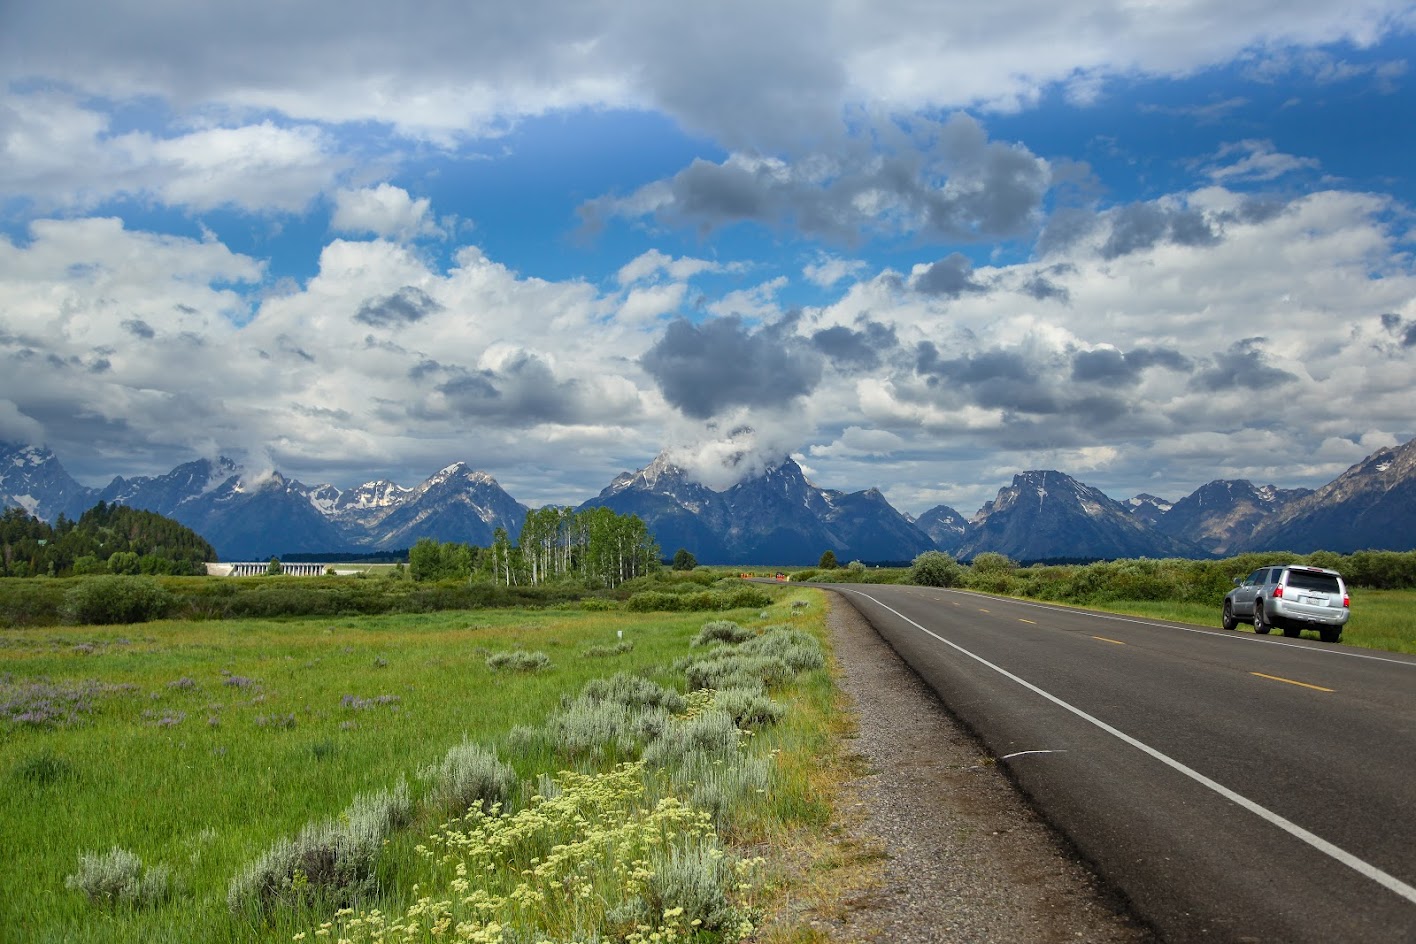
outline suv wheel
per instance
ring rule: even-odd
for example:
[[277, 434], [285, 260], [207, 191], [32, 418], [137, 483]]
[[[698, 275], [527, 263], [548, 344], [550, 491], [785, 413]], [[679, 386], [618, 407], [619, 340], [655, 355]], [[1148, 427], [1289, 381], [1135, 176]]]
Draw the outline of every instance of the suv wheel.
[[1232, 630], [1236, 629], [1238, 622], [1232, 611], [1231, 601], [1225, 600], [1223, 605], [1221, 622], [1224, 629], [1228, 630]]
[[1320, 639], [1326, 643], [1338, 643], [1342, 634], [1342, 627], [1324, 627], [1319, 629]]
[[1266, 620], [1263, 601], [1260, 598], [1255, 600], [1254, 607], [1253, 624], [1255, 633], [1261, 635], [1267, 635], [1273, 627]]

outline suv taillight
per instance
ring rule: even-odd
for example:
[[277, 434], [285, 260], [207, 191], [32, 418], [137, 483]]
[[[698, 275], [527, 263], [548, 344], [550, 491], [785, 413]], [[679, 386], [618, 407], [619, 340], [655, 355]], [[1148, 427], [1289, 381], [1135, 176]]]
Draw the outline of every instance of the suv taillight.
[[1343, 597], [1343, 604], [1344, 608], [1350, 608], [1350, 596], [1344, 592]]
[[1279, 585], [1274, 588], [1272, 595], [1275, 598], [1282, 598], [1284, 589], [1282, 585]]

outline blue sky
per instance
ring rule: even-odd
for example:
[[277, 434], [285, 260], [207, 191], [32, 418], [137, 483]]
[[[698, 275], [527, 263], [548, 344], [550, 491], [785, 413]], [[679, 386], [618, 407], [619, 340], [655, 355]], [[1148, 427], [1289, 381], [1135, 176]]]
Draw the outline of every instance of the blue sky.
[[81, 480], [163, 472], [198, 455], [232, 454], [249, 467], [345, 487], [382, 476], [410, 485], [457, 459], [488, 471], [524, 503], [579, 502], [664, 450], [714, 488], [792, 454], [819, 485], [847, 490], [876, 486], [907, 513], [947, 502], [968, 516], [1021, 469], [1058, 468], [1121, 499], [1143, 491], [1175, 499], [1218, 477], [1313, 487], [1375, 450], [1416, 436], [1416, 267], [1413, 263], [1416, 13], [1410, 3], [1249, 2], [912, 4], [724, 3], [703, 11], [654, 2], [388, 5], [371, 3], [97, 4], [60, 2], [0, 7], [0, 440], [47, 443]]

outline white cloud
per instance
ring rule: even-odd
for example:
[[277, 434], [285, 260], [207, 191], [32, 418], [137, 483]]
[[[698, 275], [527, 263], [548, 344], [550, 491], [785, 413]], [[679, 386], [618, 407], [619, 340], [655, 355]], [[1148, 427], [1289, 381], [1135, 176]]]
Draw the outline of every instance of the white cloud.
[[815, 262], [807, 264], [803, 269], [803, 276], [810, 282], [822, 288], [829, 288], [848, 278], [857, 277], [866, 267], [866, 263], [862, 260], [845, 259], [827, 254], [821, 254]]
[[1293, 156], [1276, 151], [1272, 142], [1265, 140], [1246, 140], [1222, 146], [1205, 171], [1211, 179], [1220, 183], [1250, 181], [1270, 181], [1287, 174], [1302, 170], [1316, 170], [1321, 166], [1316, 159]]
[[[130, 0], [100, 5], [53, 2], [7, 11], [7, 29], [0, 31], [0, 81], [52, 80], [108, 100], [157, 99], [182, 112], [209, 106], [325, 123], [378, 123], [445, 144], [461, 136], [498, 135], [520, 117], [588, 107], [655, 108], [733, 148], [819, 146], [840, 131], [842, 114], [861, 103], [894, 114], [979, 106], [1009, 111], [1035, 101], [1050, 84], [1064, 83], [1085, 101], [1108, 76], [1183, 76], [1260, 48], [1278, 56], [1295, 47], [1352, 42], [1361, 47], [1412, 22], [1405, 0], [1256, 2], [1217, 12], [1205, 2], [1062, 4], [1029, 0], [931, 7], [927, 16], [912, 4], [807, 3], [668, 5], [652, 0], [484, 4], [442, 9], [437, 16], [388, 18], [385, 7], [320, 0], [293, 9], [278, 0], [193, 7], [176, 18], [162, 3]], [[1305, 67], [1336, 76], [1351, 68], [1338, 61]]]
[[160, 137], [142, 130], [111, 134], [111, 119], [102, 112], [80, 105], [70, 96], [49, 92], [6, 96], [0, 108], [0, 194], [32, 200], [42, 212], [56, 208], [91, 208], [113, 198], [132, 197], [200, 211], [226, 206], [257, 212], [272, 210], [298, 212], [330, 185], [344, 162], [323, 130], [309, 126], [282, 127], [266, 120], [258, 124], [208, 128]]
[[376, 187], [353, 190], [341, 189], [335, 193], [331, 229], [337, 232], [374, 235], [393, 239], [406, 240], [422, 236], [439, 235], [440, 231], [431, 214], [431, 200], [425, 197], [414, 200], [405, 189], [386, 183], [381, 183]]

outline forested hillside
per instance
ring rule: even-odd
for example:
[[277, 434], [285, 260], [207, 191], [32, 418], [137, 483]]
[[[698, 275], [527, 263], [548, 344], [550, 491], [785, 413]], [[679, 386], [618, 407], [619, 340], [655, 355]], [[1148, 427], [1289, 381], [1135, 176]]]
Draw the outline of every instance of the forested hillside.
[[120, 505], [100, 502], [73, 521], [60, 514], [52, 526], [18, 508], [5, 509], [0, 516], [0, 577], [61, 576], [94, 573], [150, 574], [205, 574], [205, 562], [217, 559], [214, 548], [192, 530], [161, 514]]

